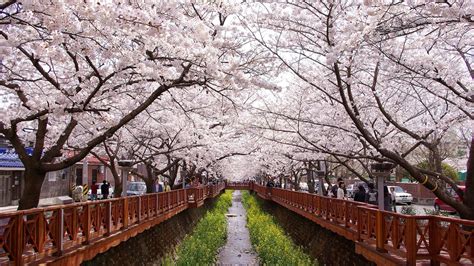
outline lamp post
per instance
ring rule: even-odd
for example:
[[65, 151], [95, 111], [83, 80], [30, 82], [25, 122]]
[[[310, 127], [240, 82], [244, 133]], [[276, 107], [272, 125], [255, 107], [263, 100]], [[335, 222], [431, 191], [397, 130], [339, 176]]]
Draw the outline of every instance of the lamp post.
[[122, 188], [122, 195], [120, 196], [127, 196], [127, 188], [128, 174], [134, 163], [134, 161], [132, 160], [119, 160], [118, 163], [121, 169]]
[[378, 209], [380, 210], [384, 210], [384, 181], [390, 176], [391, 170], [394, 166], [392, 163], [382, 162], [384, 163], [375, 163], [371, 165], [371, 169], [376, 178], [378, 195]]
[[319, 184], [318, 189], [318, 193], [320, 196], [324, 196], [324, 192], [323, 188], [324, 184], [323, 179], [326, 173], [326, 169], [324, 161], [320, 160], [317, 161], [318, 166], [318, 170], [316, 172], [316, 176], [317, 174]]

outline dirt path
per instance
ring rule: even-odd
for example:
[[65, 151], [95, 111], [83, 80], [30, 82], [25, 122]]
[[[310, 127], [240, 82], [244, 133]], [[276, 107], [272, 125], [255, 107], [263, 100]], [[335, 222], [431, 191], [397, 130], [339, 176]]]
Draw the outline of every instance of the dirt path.
[[241, 191], [237, 190], [233, 192], [232, 202], [232, 206], [229, 208], [227, 216], [227, 244], [220, 250], [218, 265], [258, 265], [258, 258], [251, 245], [249, 234], [249, 232], [246, 226], [246, 211], [241, 202]]

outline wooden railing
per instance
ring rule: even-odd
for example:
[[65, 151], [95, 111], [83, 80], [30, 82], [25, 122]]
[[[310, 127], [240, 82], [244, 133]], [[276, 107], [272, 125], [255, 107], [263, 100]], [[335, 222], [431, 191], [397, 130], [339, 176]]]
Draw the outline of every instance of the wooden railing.
[[[406, 215], [385, 211], [379, 211], [375, 206], [357, 202], [326, 197], [302, 192], [298, 192], [275, 188], [269, 188], [254, 184], [253, 189], [260, 197], [274, 201], [281, 205], [298, 213], [328, 229], [333, 231], [357, 243], [366, 251], [363, 255], [374, 261], [382, 263], [386, 262], [387, 255], [395, 262], [411, 265], [424, 262], [438, 265], [442, 263], [450, 265], [474, 265], [474, 221], [430, 215], [420, 216]], [[369, 250], [374, 254], [366, 254]]]
[[192, 190], [202, 202], [207, 198], [216, 196], [224, 189], [225, 183], [218, 184], [189, 189], [181, 189], [168, 192], [148, 194], [143, 195], [57, 206], [46, 208], [39, 208], [23, 211], [17, 211], [9, 213], [0, 213], [0, 265], [9, 264], [19, 265], [41, 261], [48, 257], [61, 257], [65, 251], [86, 246], [92, 243], [124, 231], [128, 228], [165, 216], [169, 216], [188, 208], [188, 195]]
[[226, 184], [225, 184], [227, 189], [244, 190], [251, 190], [253, 186], [253, 182], [247, 181], [242, 181], [238, 182], [226, 182]]

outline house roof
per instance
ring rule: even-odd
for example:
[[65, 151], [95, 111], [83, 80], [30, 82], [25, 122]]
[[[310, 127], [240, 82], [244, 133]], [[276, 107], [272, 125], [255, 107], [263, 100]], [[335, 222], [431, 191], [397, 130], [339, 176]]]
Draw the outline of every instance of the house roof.
[[0, 169], [10, 169], [17, 168], [14, 170], [17, 170], [19, 168], [24, 169], [24, 168], [23, 164], [19, 158], [17, 153], [11, 152], [4, 152], [0, 151]]

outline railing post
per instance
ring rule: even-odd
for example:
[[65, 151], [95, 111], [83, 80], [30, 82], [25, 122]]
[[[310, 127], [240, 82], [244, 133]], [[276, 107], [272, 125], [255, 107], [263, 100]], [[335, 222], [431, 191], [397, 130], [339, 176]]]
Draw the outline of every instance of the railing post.
[[377, 251], [385, 253], [388, 251], [384, 248], [386, 235], [385, 234], [385, 225], [384, 216], [383, 212], [379, 211], [377, 211], [376, 216], [376, 247]]
[[111, 228], [112, 226], [112, 202], [110, 201], [109, 200], [106, 204], [106, 209], [105, 226], [106, 231], [105, 236], [111, 235], [110, 234], [112, 230]]
[[129, 224], [129, 210], [128, 201], [128, 197], [124, 197], [123, 200], [123, 229], [127, 228]]
[[44, 249], [45, 233], [45, 221], [44, 212], [40, 212], [38, 215], [38, 220], [36, 236], [38, 243], [38, 252], [42, 253]]
[[[155, 209], [155, 213], [156, 211], [155, 215], [156, 217], [159, 216], [159, 197], [160, 193], [156, 193], [158, 194], [155, 194], [155, 205], [156, 203]], [[163, 193], [162, 191], [161, 193]]]
[[172, 197], [170, 197], [172, 192], [170, 191], [171, 192], [167, 192], [167, 199], [168, 197], [167, 202], [166, 210], [167, 208], [168, 212], [171, 208], [170, 207], [171, 203], [170, 205], [171, 201], [170, 198]]
[[416, 221], [415, 217], [409, 217], [405, 219], [406, 224], [405, 233], [404, 240], [405, 238], [406, 251], [407, 265], [416, 265], [416, 255], [417, 251], [416, 250], [417, 242]]
[[144, 196], [138, 196], [138, 207], [137, 220], [137, 224], [140, 223], [141, 219], [142, 203], [142, 197]]
[[13, 228], [12, 233], [13, 233], [10, 237], [12, 241], [13, 247], [14, 248], [12, 253], [15, 260], [14, 263], [16, 265], [23, 265], [23, 258], [22, 258], [24, 247], [24, 227], [23, 212], [20, 212], [16, 217], [16, 226]]
[[352, 208], [350, 205], [348, 208], [348, 201], [345, 201], [343, 202], [344, 206], [344, 215], [345, 227], [350, 227], [350, 219], [352, 216], [350, 214], [350, 210], [351, 212]]
[[85, 210], [84, 215], [85, 225], [83, 229], [83, 235], [85, 235], [85, 241], [81, 244], [88, 245], [90, 240], [91, 221], [91, 215], [90, 204], [87, 204], [84, 206]]
[[147, 207], [147, 219], [150, 219], [151, 217], [150, 213], [151, 213], [150, 198], [151, 195], [147, 195], [146, 197]]
[[61, 256], [63, 252], [64, 248], [64, 210], [65, 209], [61, 208], [58, 210], [57, 219], [56, 238], [57, 242], [56, 244], [57, 250], [54, 255], [57, 256]]
[[[428, 227], [429, 225], [429, 240], [428, 244], [429, 244], [428, 250], [431, 258], [430, 261], [431, 261], [431, 265], [440, 265], [439, 261], [434, 260], [434, 257], [440, 253], [439, 245], [440, 241], [440, 234], [438, 231], [437, 218], [435, 217], [430, 217]], [[472, 242], [473, 238], [471, 236], [471, 248], [474, 248], [472, 245], [474, 243]], [[474, 255], [474, 252], [470, 254]]]
[[362, 213], [362, 209], [361, 207], [357, 207], [357, 239], [355, 239], [359, 242], [362, 242], [362, 238], [361, 236], [363, 228], [362, 225], [363, 217]]

